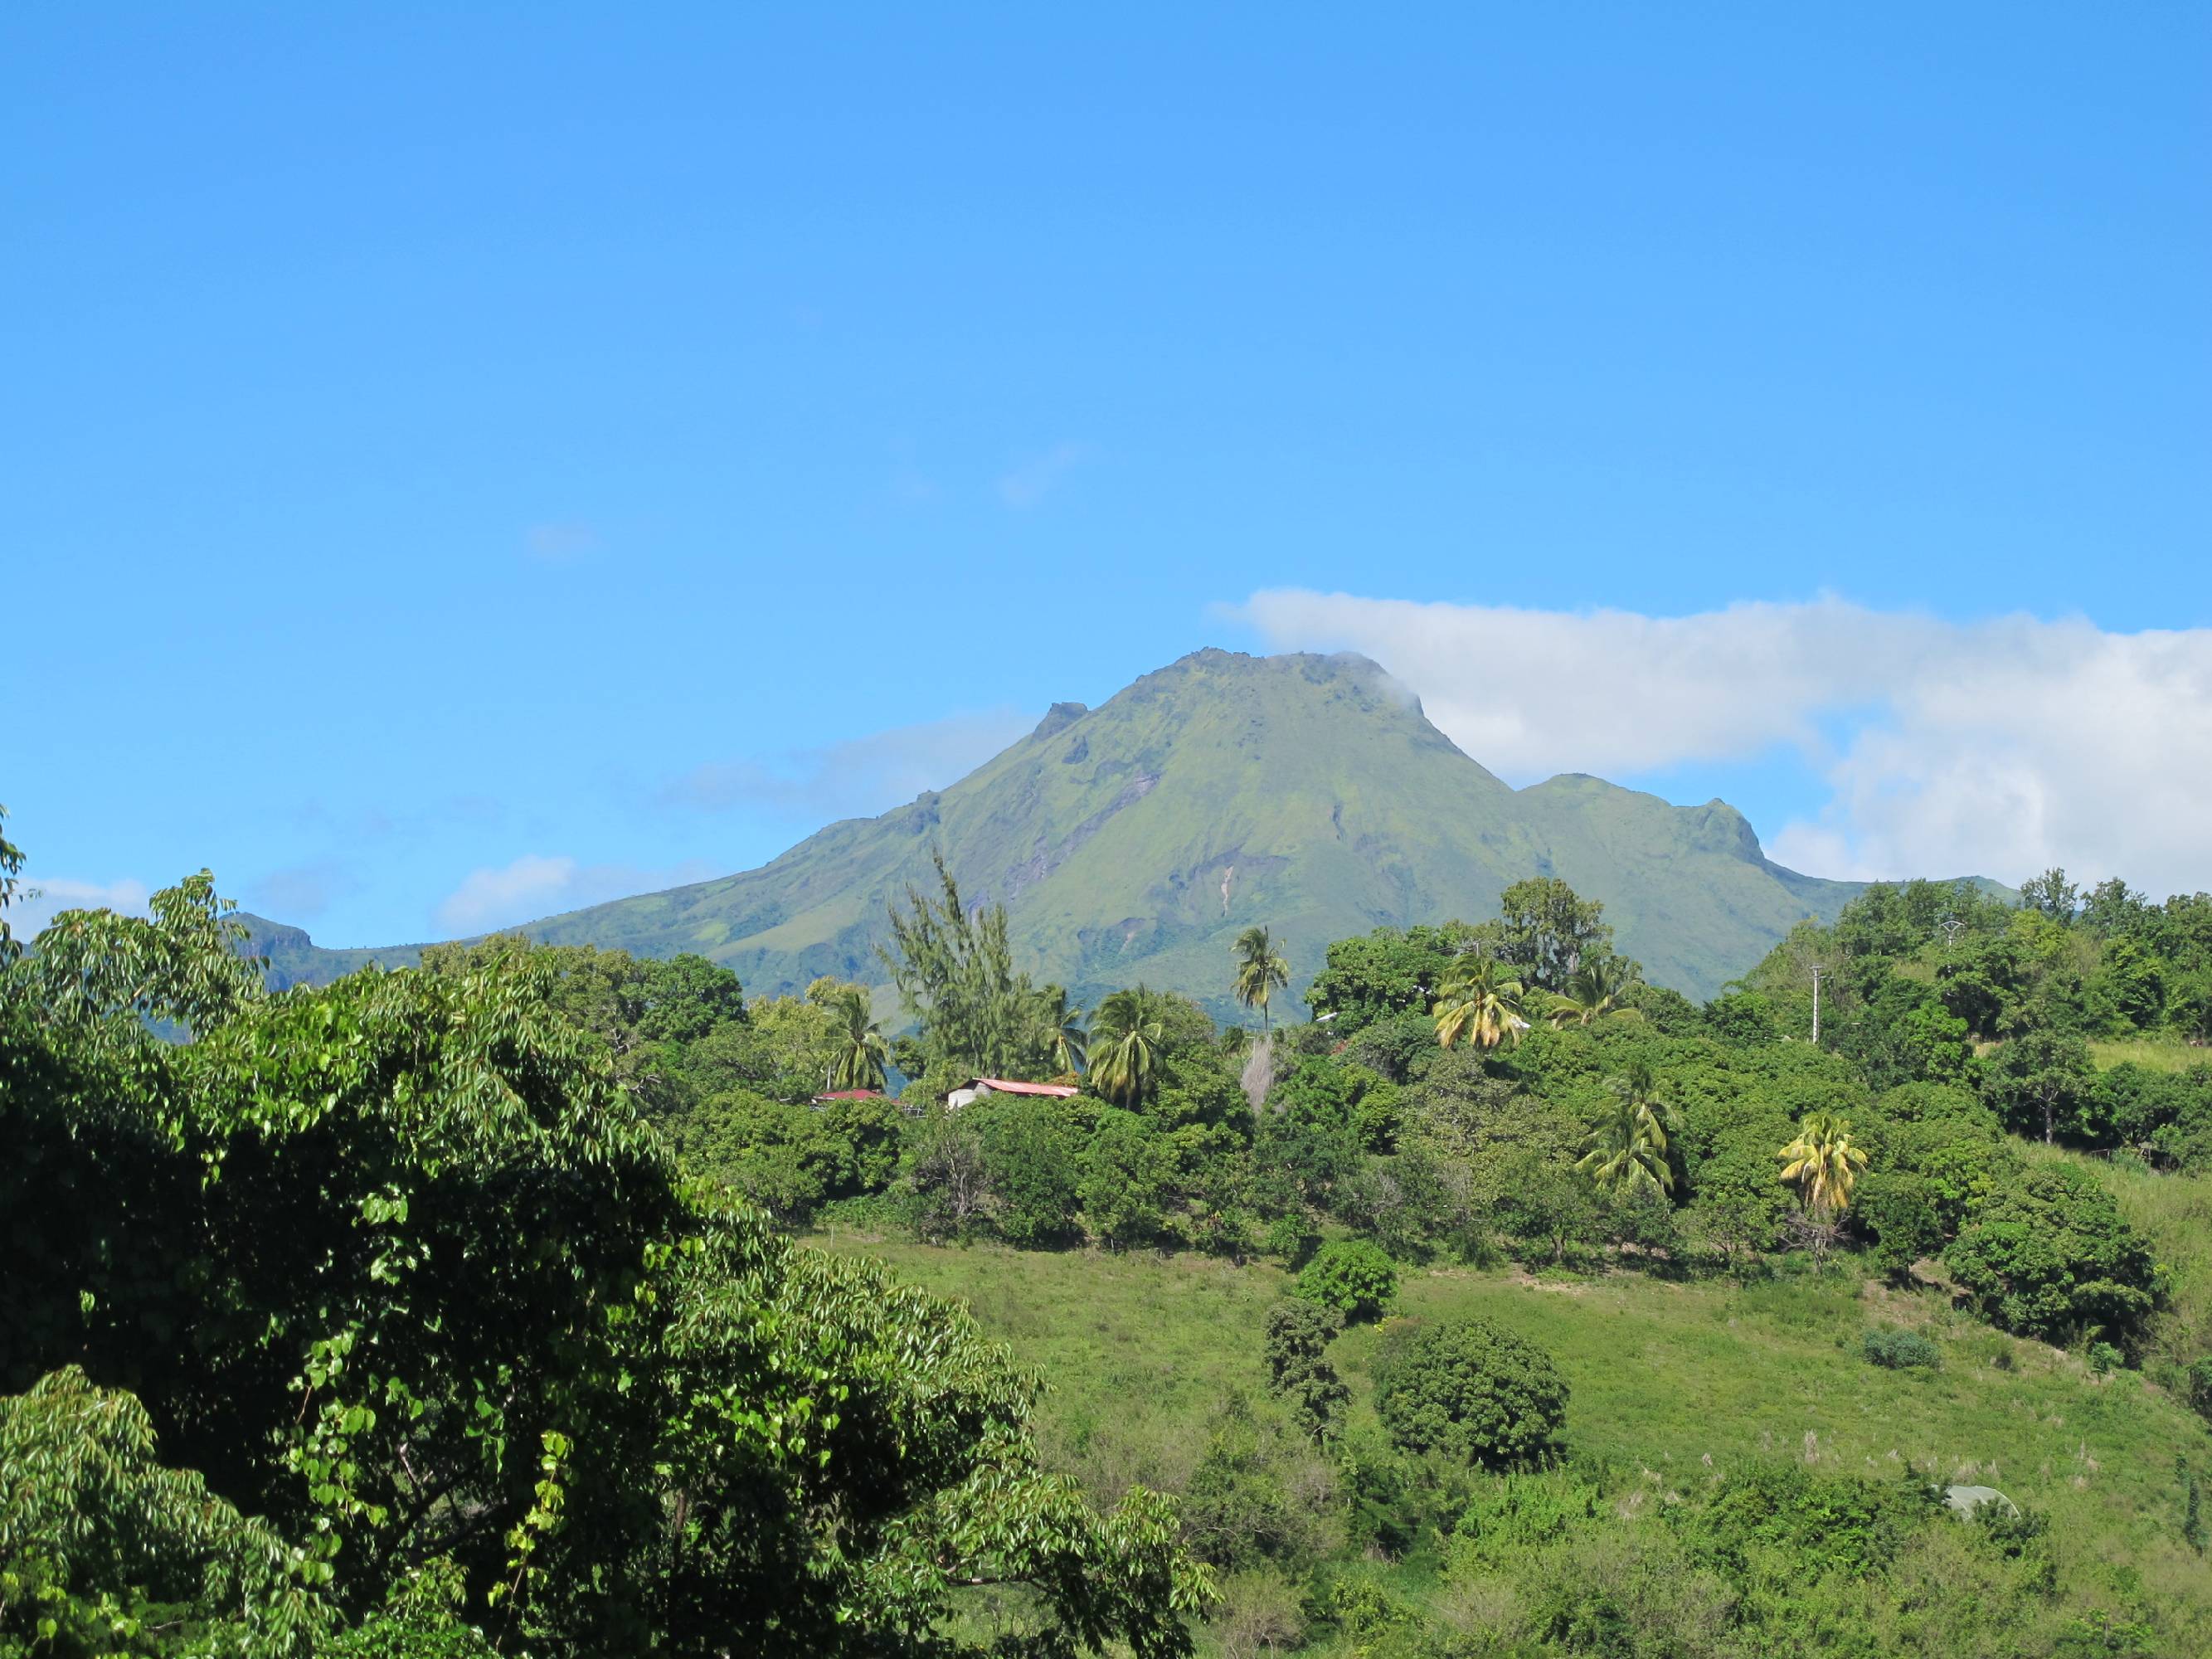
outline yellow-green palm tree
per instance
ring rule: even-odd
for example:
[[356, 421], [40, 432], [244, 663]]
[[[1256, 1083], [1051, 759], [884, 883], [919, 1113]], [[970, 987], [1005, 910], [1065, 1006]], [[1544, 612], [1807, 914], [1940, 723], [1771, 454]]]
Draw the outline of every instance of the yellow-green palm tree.
[[1289, 963], [1277, 949], [1267, 927], [1255, 925], [1243, 930], [1232, 949], [1236, 963], [1234, 989], [1238, 1000], [1249, 1008], [1256, 1006], [1263, 1014], [1263, 1028], [1271, 1033], [1270, 1003], [1273, 989], [1288, 985]]
[[1637, 1010], [1623, 1006], [1620, 1000], [1638, 981], [1634, 965], [1622, 957], [1599, 957], [1582, 963], [1570, 975], [1547, 1017], [1556, 1030], [1572, 1024], [1585, 1028], [1596, 1020], [1612, 1016], [1641, 1018]]
[[1155, 1079], [1158, 1051], [1164, 1035], [1164, 1020], [1156, 995], [1143, 986], [1115, 992], [1102, 1001], [1091, 1025], [1091, 1083], [1100, 1095], [1119, 1105], [1133, 1109], [1151, 1091]]
[[1851, 1143], [1850, 1121], [1826, 1113], [1812, 1113], [1802, 1121], [1797, 1137], [1778, 1152], [1784, 1164], [1780, 1178], [1798, 1187], [1805, 1209], [1816, 1220], [1826, 1221], [1849, 1206], [1857, 1173], [1868, 1163], [1868, 1153]]
[[879, 1024], [873, 1019], [868, 993], [858, 987], [845, 988], [831, 1006], [837, 1022], [835, 1036], [836, 1049], [827, 1083], [833, 1089], [880, 1089], [884, 1083], [889, 1049]]
[[1508, 1040], [1516, 1043], [1528, 1024], [1522, 1012], [1526, 990], [1521, 981], [1503, 977], [1497, 963], [1487, 957], [1471, 956], [1460, 958], [1440, 987], [1431, 1011], [1439, 1044], [1449, 1048], [1464, 1037], [1482, 1049], [1493, 1049]]

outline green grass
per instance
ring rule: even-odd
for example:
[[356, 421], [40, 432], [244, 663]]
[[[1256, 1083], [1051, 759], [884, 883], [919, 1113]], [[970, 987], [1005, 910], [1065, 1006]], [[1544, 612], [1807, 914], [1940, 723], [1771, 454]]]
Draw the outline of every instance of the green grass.
[[2095, 1065], [2103, 1070], [2130, 1062], [2143, 1069], [2178, 1074], [2199, 1066], [2212, 1065], [2212, 1049], [2184, 1042], [2160, 1040], [2141, 1039], [2120, 1042], [2094, 1042], [2089, 1045]]
[[[1571, 1448], [1644, 1473], [1656, 1494], [1680, 1491], [1755, 1458], [1798, 1457], [1837, 1472], [1919, 1468], [1934, 1479], [1990, 1484], [2051, 1517], [2065, 1581], [2098, 1595], [2143, 1594], [2166, 1605], [2172, 1633], [2212, 1652], [2212, 1592], [2203, 1560], [2182, 1543], [2174, 1457], [2212, 1468], [2212, 1432], [2140, 1372], [2094, 1377], [2078, 1357], [1999, 1334], [1948, 1309], [1934, 1292], [1900, 1293], [1834, 1277], [1754, 1284], [1668, 1283], [1623, 1273], [1591, 1279], [1531, 1278], [1521, 1272], [1434, 1269], [1408, 1273], [1393, 1316], [1435, 1319], [1480, 1313], [1536, 1340], [1554, 1356], [1573, 1389], [1566, 1431]], [[1175, 1491], [1197, 1462], [1217, 1403], [1230, 1389], [1261, 1389], [1261, 1322], [1288, 1280], [1278, 1269], [1176, 1256], [1024, 1254], [988, 1246], [952, 1249], [848, 1237], [817, 1242], [882, 1256], [906, 1277], [967, 1304], [983, 1327], [1051, 1384], [1040, 1413], [1046, 1455], [1107, 1498], [1132, 1480]], [[1870, 1322], [1918, 1328], [1942, 1349], [1944, 1366], [1934, 1373], [1883, 1370], [1863, 1360], [1860, 1338]], [[2212, 1247], [2204, 1192], [2167, 1187], [2124, 1194], [2131, 1208], [2165, 1204], [2157, 1229], [2195, 1228], [2191, 1278]], [[1382, 1333], [1371, 1326], [1346, 1333], [1331, 1355], [1353, 1388], [1355, 1417], [1371, 1422], [1370, 1368]]]

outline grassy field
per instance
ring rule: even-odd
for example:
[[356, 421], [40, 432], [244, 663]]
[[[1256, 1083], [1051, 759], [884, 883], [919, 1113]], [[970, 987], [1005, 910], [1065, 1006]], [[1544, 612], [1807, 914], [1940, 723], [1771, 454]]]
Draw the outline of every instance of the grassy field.
[[2180, 1073], [2199, 1066], [2212, 1065], [2212, 1048], [2178, 1042], [2136, 1040], [2118, 1042], [2094, 1042], [2089, 1045], [2095, 1065], [2106, 1070], [2127, 1061], [2146, 1070]]
[[[2090, 1592], [2154, 1598], [2196, 1651], [2212, 1651], [2212, 1590], [2204, 1561], [2183, 1542], [2176, 1455], [2212, 1469], [2212, 1432], [2139, 1372], [2094, 1376], [2077, 1357], [1993, 1332], [1949, 1310], [1936, 1293], [1903, 1294], [1838, 1279], [1674, 1284], [1624, 1273], [1590, 1279], [1532, 1278], [1521, 1272], [1439, 1268], [1410, 1274], [1394, 1311], [1400, 1316], [1487, 1316], [1538, 1341], [1556, 1358], [1574, 1390], [1566, 1430], [1571, 1448], [1639, 1471], [1662, 1496], [1753, 1459], [1787, 1456], [1839, 1471], [1916, 1466], [1940, 1480], [1990, 1484], [2051, 1516], [2065, 1580]], [[817, 1243], [880, 1255], [907, 1278], [965, 1303], [985, 1328], [1049, 1382], [1041, 1427], [1048, 1457], [1107, 1498], [1133, 1480], [1178, 1491], [1195, 1465], [1222, 1398], [1232, 1389], [1261, 1390], [1261, 1322], [1287, 1280], [1278, 1269], [1181, 1256], [1034, 1254], [844, 1237]], [[1881, 1370], [1863, 1362], [1859, 1338], [1869, 1324], [1911, 1326], [1936, 1340], [1946, 1362], [1935, 1374]], [[1355, 1415], [1371, 1413], [1369, 1369], [1380, 1334], [1365, 1327], [1340, 1338], [1331, 1355], [1353, 1387]], [[2161, 1214], [2162, 1236], [2182, 1219]]]

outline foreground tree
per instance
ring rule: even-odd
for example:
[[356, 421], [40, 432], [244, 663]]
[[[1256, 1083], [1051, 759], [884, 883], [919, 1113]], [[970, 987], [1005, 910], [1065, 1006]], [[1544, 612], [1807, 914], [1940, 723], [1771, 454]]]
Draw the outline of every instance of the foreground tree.
[[[756, 1214], [695, 1198], [623, 1096], [607, 1056], [554, 1019], [527, 957], [449, 974], [364, 972], [323, 990], [266, 996], [231, 975], [218, 902], [191, 885], [159, 896], [147, 937], [112, 919], [64, 919], [70, 952], [0, 969], [0, 1207], [15, 1225], [19, 1256], [0, 1281], [0, 1391], [33, 1390], [0, 1424], [44, 1423], [67, 1443], [56, 1455], [9, 1461], [6, 1516], [77, 1515], [103, 1423], [125, 1434], [143, 1497], [117, 1490], [125, 1512], [204, 1518], [202, 1541], [170, 1541], [138, 1522], [119, 1566], [109, 1534], [0, 1528], [0, 1573], [93, 1587], [118, 1607], [179, 1600], [204, 1623], [286, 1596], [317, 1603], [299, 1618], [350, 1628], [423, 1583], [449, 1586], [440, 1646], [392, 1650], [461, 1653], [471, 1626], [511, 1653], [962, 1651], [952, 1620], [979, 1586], [1019, 1586], [1036, 1651], [1188, 1652], [1183, 1616], [1206, 1595], [1163, 1502], [1139, 1492], [1105, 1516], [1040, 1465], [1027, 1423], [1036, 1388], [959, 1312], [866, 1265], [793, 1246]], [[214, 1505], [150, 1470], [197, 1470]], [[0, 1648], [38, 1610], [0, 1605]], [[191, 1024], [191, 1043], [152, 1041], [149, 1022]], [[57, 1000], [50, 977], [66, 959], [81, 984]], [[155, 1640], [112, 1635], [112, 1651], [154, 1652]]]
[[1273, 989], [1287, 987], [1289, 974], [1288, 962], [1276, 948], [1268, 927], [1255, 926], [1245, 928], [1232, 947], [1236, 963], [1235, 994], [1246, 1008], [1258, 1007], [1263, 1017], [1263, 1030], [1272, 1032], [1270, 1006]]
[[1526, 988], [1519, 980], [1506, 978], [1497, 963], [1485, 957], [1469, 956], [1458, 959], [1448, 975], [1431, 1008], [1437, 1043], [1448, 1048], [1464, 1038], [1480, 1049], [1492, 1050], [1509, 1040], [1516, 1043], [1528, 1024], [1522, 1011]]

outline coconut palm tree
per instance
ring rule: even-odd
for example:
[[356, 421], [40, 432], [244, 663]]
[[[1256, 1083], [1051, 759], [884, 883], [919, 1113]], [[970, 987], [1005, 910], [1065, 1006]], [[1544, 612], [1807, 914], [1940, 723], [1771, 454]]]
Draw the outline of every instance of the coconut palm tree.
[[1613, 1190], [1648, 1187], [1665, 1194], [1673, 1191], [1674, 1174], [1668, 1159], [1668, 1115], [1654, 1098], [1655, 1078], [1647, 1062], [1637, 1061], [1611, 1084], [1616, 1095], [1616, 1107], [1589, 1132], [1585, 1154], [1577, 1165], [1602, 1187]]
[[1806, 1212], [1816, 1221], [1825, 1223], [1849, 1206], [1857, 1173], [1869, 1162], [1866, 1152], [1851, 1144], [1850, 1121], [1817, 1111], [1802, 1119], [1797, 1137], [1778, 1152], [1784, 1165], [1780, 1178], [1798, 1187]]
[[1049, 1055], [1057, 1070], [1065, 1075], [1080, 1073], [1087, 1063], [1087, 1036], [1084, 1025], [1085, 1011], [1070, 1004], [1066, 990], [1057, 984], [1048, 984], [1036, 994], [1033, 1008], [1033, 1028], [1038, 1043]]
[[1273, 988], [1287, 986], [1289, 968], [1286, 959], [1278, 951], [1268, 928], [1255, 925], [1244, 929], [1231, 949], [1236, 961], [1234, 988], [1238, 1000], [1248, 1008], [1257, 1006], [1263, 1014], [1263, 1028], [1271, 1034], [1270, 1003]]
[[1509, 1040], [1516, 1043], [1528, 1023], [1522, 1012], [1527, 989], [1520, 981], [1503, 977], [1496, 962], [1484, 957], [1470, 956], [1461, 957], [1445, 978], [1431, 1011], [1439, 1044], [1449, 1048], [1464, 1036], [1483, 1049], [1492, 1049]]
[[1640, 1019], [1638, 1011], [1621, 1006], [1620, 999], [1639, 981], [1635, 965], [1625, 957], [1599, 957], [1584, 961], [1571, 974], [1547, 1017], [1556, 1030], [1572, 1024], [1585, 1028], [1598, 1019], [1615, 1015]]
[[880, 1089], [884, 1082], [889, 1048], [879, 1024], [873, 1019], [868, 993], [858, 987], [845, 988], [830, 1006], [836, 1021], [835, 1056], [826, 1081], [831, 1089]]
[[1158, 1052], [1164, 1036], [1164, 1021], [1157, 996], [1143, 985], [1114, 993], [1103, 1000], [1092, 1021], [1091, 1036], [1091, 1080], [1102, 1097], [1130, 1109], [1140, 1103], [1154, 1085]]

